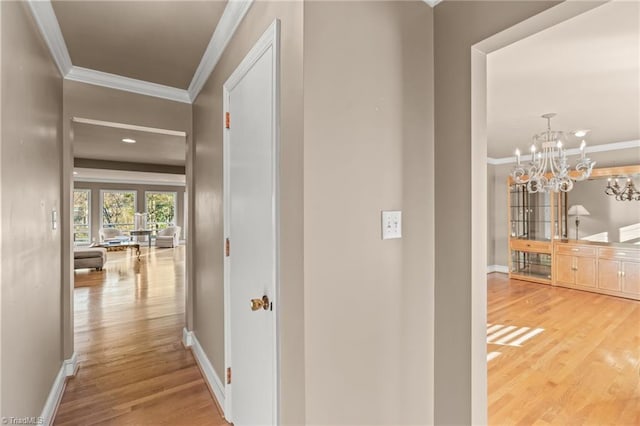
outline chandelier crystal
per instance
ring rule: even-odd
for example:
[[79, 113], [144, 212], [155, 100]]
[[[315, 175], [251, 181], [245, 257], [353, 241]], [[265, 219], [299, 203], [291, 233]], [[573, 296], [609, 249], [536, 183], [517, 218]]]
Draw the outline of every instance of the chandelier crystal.
[[637, 190], [631, 178], [627, 178], [627, 182], [625, 186], [621, 187], [618, 182], [618, 179], [615, 179], [612, 186], [612, 180], [610, 177], [608, 180], [607, 186], [605, 189], [605, 193], [610, 196], [615, 196], [615, 199], [619, 201], [640, 201], [640, 191]]
[[551, 129], [550, 120], [557, 114], [549, 113], [541, 116], [547, 120], [547, 130], [534, 135], [531, 147], [531, 160], [527, 166], [522, 166], [520, 149], [516, 149], [517, 164], [511, 172], [511, 176], [515, 183], [526, 185], [528, 191], [532, 193], [553, 191], [554, 192], [569, 192], [573, 187], [574, 181], [583, 181], [590, 176], [595, 163], [586, 157], [585, 148], [587, 143], [583, 140], [580, 146], [581, 157], [573, 170], [569, 166], [565, 149], [566, 137], [564, 132]]

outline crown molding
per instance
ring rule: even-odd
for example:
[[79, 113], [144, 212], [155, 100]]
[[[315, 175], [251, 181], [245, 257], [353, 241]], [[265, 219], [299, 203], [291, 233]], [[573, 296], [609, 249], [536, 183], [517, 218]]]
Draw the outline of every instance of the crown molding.
[[56, 16], [50, 1], [34, 0], [28, 0], [28, 4], [31, 10], [33, 16], [59, 70], [63, 77], [67, 75], [72, 67], [72, 62], [65, 42]]
[[229, 42], [252, 4], [254, 0], [229, 0], [217, 25], [199, 65], [187, 90], [189, 94], [191, 102], [193, 103], [216, 66]]
[[433, 8], [434, 7], [442, 1], [443, 0], [423, 0], [424, 2]]
[[[614, 143], [595, 145], [586, 147], [584, 152], [588, 153], [605, 152], [634, 148], [640, 148], [640, 140], [632, 140], [630, 141], [614, 142]], [[496, 158], [487, 157], [487, 163], [491, 165], [497, 165], [512, 164], [516, 163], [516, 156], [510, 156], [512, 157]], [[567, 155], [575, 155], [580, 154], [580, 148], [566, 149]], [[521, 161], [531, 161], [531, 155], [527, 155], [525, 156], [521, 156]]]
[[146, 81], [131, 78], [104, 72], [89, 69], [75, 66], [72, 66], [65, 79], [104, 87], [126, 91], [139, 94], [161, 98], [184, 103], [191, 103], [191, 98], [186, 90], [176, 88]]
[[172, 87], [95, 70], [79, 67], [73, 65], [57, 19], [50, 0], [27, 0], [33, 16], [54, 59], [64, 79], [95, 85], [185, 103], [192, 103], [200, 92], [219, 60], [242, 20], [252, 4], [254, 0], [229, 0], [217, 25], [210, 41], [187, 90]]
[[98, 126], [116, 128], [151, 133], [167, 135], [172, 136], [183, 137], [187, 136], [186, 132], [167, 129], [149, 127], [116, 122], [107, 121], [80, 117], [72, 117], [72, 122], [77, 123]]

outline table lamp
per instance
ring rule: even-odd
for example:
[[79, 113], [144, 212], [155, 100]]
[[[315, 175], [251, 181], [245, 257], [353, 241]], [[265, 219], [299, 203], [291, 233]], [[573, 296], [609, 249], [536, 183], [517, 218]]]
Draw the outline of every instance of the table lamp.
[[576, 240], [578, 240], [578, 230], [580, 222], [580, 216], [586, 216], [590, 215], [590, 214], [586, 208], [582, 205], [572, 205], [569, 209], [567, 214], [570, 216], [574, 216], [576, 217], [575, 221], [576, 227]]

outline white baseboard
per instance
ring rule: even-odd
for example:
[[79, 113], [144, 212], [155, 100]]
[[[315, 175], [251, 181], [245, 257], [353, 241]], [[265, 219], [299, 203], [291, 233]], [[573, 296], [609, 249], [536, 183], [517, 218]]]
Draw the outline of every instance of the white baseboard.
[[63, 366], [64, 364], [66, 378], [67, 377], [71, 377], [76, 375], [79, 366], [77, 358], [77, 354], [74, 352], [72, 355], [72, 357], [64, 361]]
[[215, 397], [219, 406], [223, 411], [223, 415], [224, 417], [225, 397], [225, 388], [223, 383], [211, 364], [195, 335], [192, 331], [187, 331], [185, 327], [183, 330], [183, 342], [187, 347], [191, 347], [193, 353], [208, 385]]
[[498, 265], [490, 265], [488, 266], [487, 267], [487, 273], [491, 273], [495, 272], [504, 273], [506, 274], [509, 273], [509, 269], [508, 266]]
[[183, 328], [183, 333], [182, 342], [185, 347], [192, 347], [193, 343], [193, 332], [188, 331], [186, 328]]
[[75, 375], [78, 369], [77, 354], [74, 352], [71, 358], [64, 360], [60, 369], [55, 379], [41, 414], [42, 424], [47, 425], [52, 425], [59, 405], [63, 395], [67, 378]]

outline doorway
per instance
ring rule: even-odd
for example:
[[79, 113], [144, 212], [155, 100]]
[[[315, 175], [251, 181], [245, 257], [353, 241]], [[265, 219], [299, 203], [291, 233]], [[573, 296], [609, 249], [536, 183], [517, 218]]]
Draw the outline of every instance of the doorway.
[[[495, 331], [500, 325], [493, 324], [487, 325], [487, 218], [488, 211], [487, 198], [487, 164], [483, 161], [474, 161], [472, 168], [471, 190], [474, 199], [473, 204], [481, 207], [478, 214], [472, 216], [472, 288], [472, 321], [479, 326], [472, 331], [472, 420], [478, 423], [486, 423], [488, 419], [487, 374], [487, 361], [496, 358], [500, 354], [493, 353], [487, 354], [487, 334]], [[603, 4], [598, 2], [591, 3], [563, 3], [547, 10], [502, 32], [494, 35], [472, 46], [471, 51], [471, 113], [472, 159], [487, 159], [487, 55], [572, 18], [573, 18]], [[492, 338], [501, 340], [504, 345], [508, 337], [513, 335], [515, 344], [541, 331], [536, 329], [528, 330], [511, 326]]]

